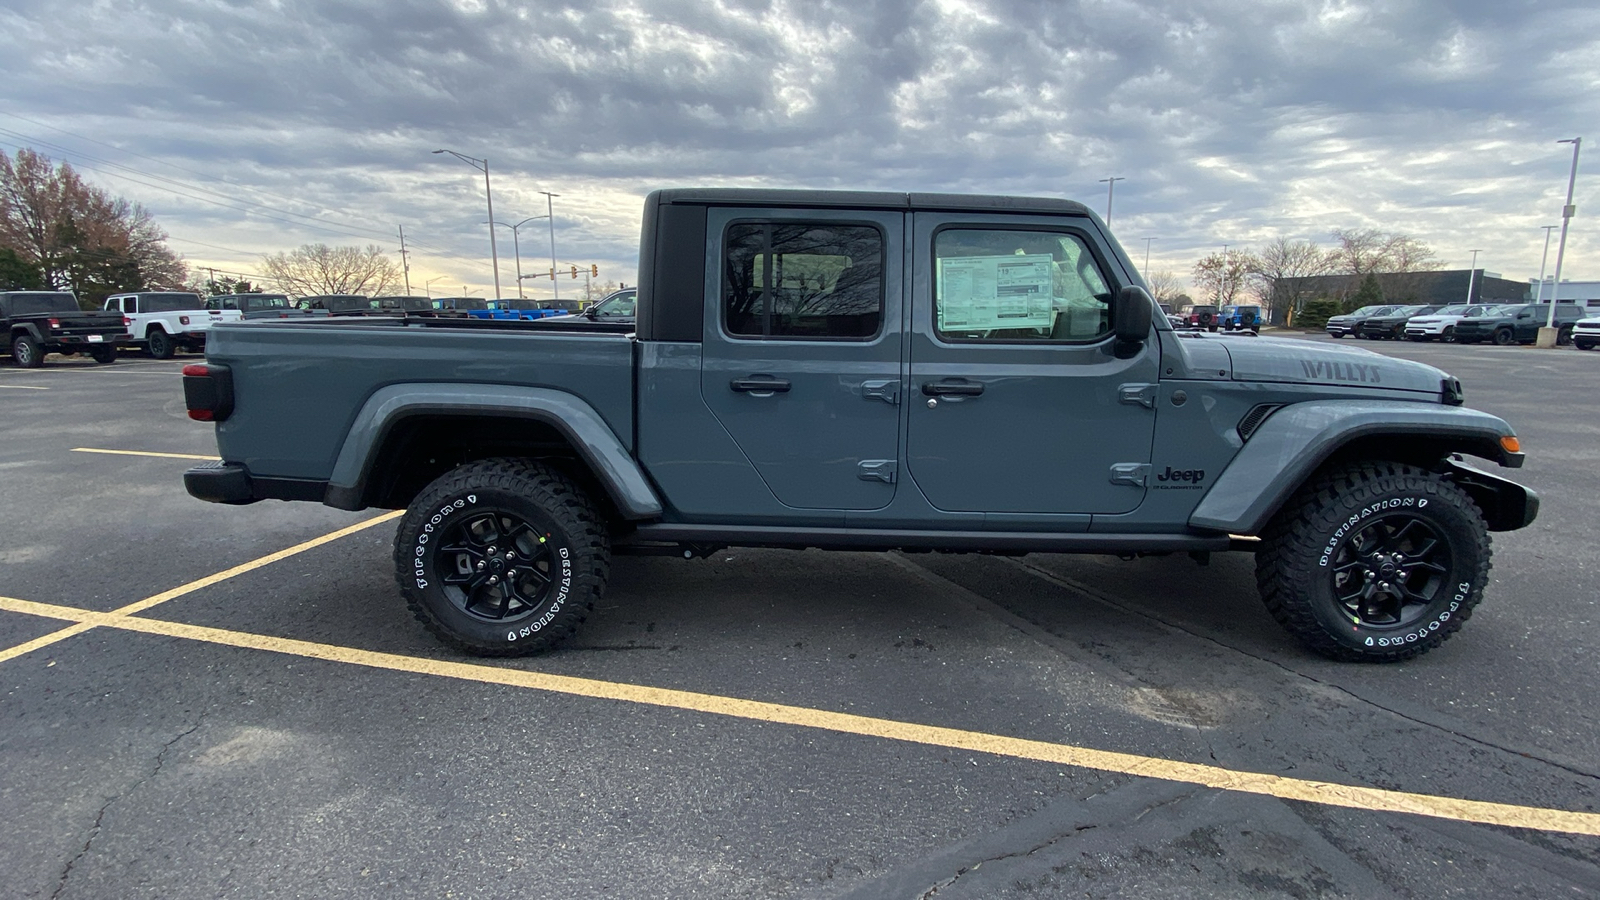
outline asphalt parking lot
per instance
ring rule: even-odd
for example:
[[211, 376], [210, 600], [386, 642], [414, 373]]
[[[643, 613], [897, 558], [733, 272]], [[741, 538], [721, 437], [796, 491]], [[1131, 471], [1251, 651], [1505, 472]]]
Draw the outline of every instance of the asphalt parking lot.
[[301, 503], [221, 507], [188, 498], [180, 473], [215, 450], [210, 428], [185, 418], [176, 361], [126, 357], [110, 367], [52, 357], [43, 371], [0, 367], [0, 497], [0, 896], [33, 898], [364, 897], [1579, 897], [1600, 895], [1600, 674], [1594, 498], [1600, 495], [1600, 424], [1592, 415], [1600, 352], [1360, 342], [1363, 347], [1436, 364], [1464, 381], [1467, 403], [1510, 420], [1530, 457], [1516, 477], [1543, 495], [1541, 518], [1528, 530], [1495, 536], [1494, 580], [1471, 622], [1440, 650], [1399, 666], [1338, 665], [1300, 651], [1261, 608], [1248, 555], [1219, 554], [1204, 568], [1187, 558], [1001, 557], [726, 550], [707, 560], [618, 558], [607, 601], [573, 646], [540, 658], [484, 661], [449, 653], [409, 617], [393, 583], [391, 519]]

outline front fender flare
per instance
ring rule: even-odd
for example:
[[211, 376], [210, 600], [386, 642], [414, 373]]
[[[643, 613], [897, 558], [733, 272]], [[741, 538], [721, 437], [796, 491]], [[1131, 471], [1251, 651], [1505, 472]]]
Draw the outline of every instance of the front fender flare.
[[1454, 451], [1491, 459], [1505, 466], [1520, 467], [1524, 456], [1504, 450], [1499, 439], [1515, 435], [1509, 424], [1496, 416], [1467, 408], [1398, 401], [1331, 400], [1296, 403], [1277, 411], [1257, 428], [1210, 488], [1189, 518], [1189, 526], [1199, 529], [1256, 536], [1278, 510], [1310, 475], [1347, 443], [1360, 438], [1378, 436], [1421, 437]]
[[571, 393], [546, 388], [438, 383], [412, 383], [386, 386], [371, 394], [350, 426], [331, 473], [325, 503], [341, 509], [363, 509], [368, 476], [387, 435], [396, 423], [416, 415], [459, 415], [528, 418], [549, 424], [562, 433], [585, 461], [622, 516], [632, 521], [661, 516], [662, 503], [627, 449], [591, 405]]

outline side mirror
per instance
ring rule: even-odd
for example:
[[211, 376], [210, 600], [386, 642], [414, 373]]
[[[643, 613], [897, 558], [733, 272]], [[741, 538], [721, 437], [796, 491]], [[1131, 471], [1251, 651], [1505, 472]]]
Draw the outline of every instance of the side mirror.
[[1114, 333], [1118, 343], [1141, 344], [1148, 338], [1152, 323], [1152, 310], [1155, 306], [1154, 300], [1142, 287], [1128, 286], [1121, 289], [1115, 297], [1112, 312]]

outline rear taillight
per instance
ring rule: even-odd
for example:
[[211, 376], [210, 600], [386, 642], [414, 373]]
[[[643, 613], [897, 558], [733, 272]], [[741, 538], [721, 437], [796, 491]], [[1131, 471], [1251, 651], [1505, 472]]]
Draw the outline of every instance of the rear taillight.
[[182, 370], [185, 399], [189, 417], [193, 420], [207, 422], [219, 422], [225, 420], [231, 412], [233, 407], [231, 372], [227, 366], [208, 363], [186, 365]]
[[58, 329], [61, 327], [59, 319], [55, 318], [50, 318], [48, 321], [49, 328], [54, 329]]
[[131, 319], [127, 316], [123, 316], [122, 321], [124, 328], [131, 328]]

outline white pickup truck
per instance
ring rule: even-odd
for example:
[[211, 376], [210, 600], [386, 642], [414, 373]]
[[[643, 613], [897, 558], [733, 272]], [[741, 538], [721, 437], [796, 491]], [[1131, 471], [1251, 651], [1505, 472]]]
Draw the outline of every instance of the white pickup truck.
[[187, 292], [138, 292], [112, 295], [105, 302], [105, 309], [122, 312], [127, 330], [134, 343], [144, 345], [157, 359], [170, 359], [179, 348], [195, 352], [204, 351], [208, 329], [217, 322], [239, 321], [242, 314], [237, 310], [208, 310], [199, 294]]

